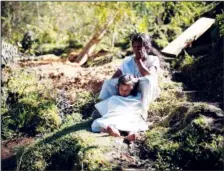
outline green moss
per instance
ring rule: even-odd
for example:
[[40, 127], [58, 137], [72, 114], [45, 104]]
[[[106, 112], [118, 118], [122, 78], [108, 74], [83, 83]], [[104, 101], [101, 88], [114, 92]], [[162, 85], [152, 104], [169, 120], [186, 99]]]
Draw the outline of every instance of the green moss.
[[157, 128], [149, 131], [146, 135], [147, 138], [144, 144], [146, 146], [149, 153], [150, 154], [148, 155], [153, 157], [155, 161], [154, 166], [156, 169], [160, 169], [163, 170], [168, 168], [171, 169], [175, 169], [179, 168], [172, 163], [173, 159], [176, 154], [176, 153], [179, 148], [179, 142], [176, 142], [170, 139], [169, 138], [167, 135], [169, 129], [168, 128], [158, 127]]
[[146, 139], [144, 143], [147, 149], [147, 153], [154, 158], [155, 162], [154, 166], [158, 169], [185, 169], [189, 170], [206, 169], [222, 169], [224, 163], [222, 158], [223, 154], [223, 145], [224, 143], [223, 130], [221, 125], [216, 123], [221, 123], [224, 117], [223, 112], [219, 109], [207, 104], [201, 103], [190, 103], [184, 104], [176, 108], [175, 112], [170, 115], [166, 120], [165, 125], [169, 128], [160, 127], [156, 127], [149, 131], [146, 135]]
[[91, 116], [92, 111], [94, 110], [94, 106], [97, 98], [97, 96], [89, 92], [85, 91], [80, 91], [82, 92], [78, 92], [77, 95], [76, 100], [73, 105], [74, 105], [75, 111], [76, 112], [81, 113], [83, 114], [83, 118], [87, 118]]
[[78, 123], [82, 121], [82, 115], [79, 113], [73, 113], [69, 115], [66, 115], [63, 122], [63, 124], [59, 127], [65, 127], [70, 126], [76, 123]]
[[165, 118], [162, 122], [158, 123], [160, 125], [166, 127], [175, 127], [180, 125], [184, 121], [182, 121], [185, 116], [185, 115], [189, 108], [189, 107], [193, 104], [184, 102], [182, 103], [178, 103], [175, 105], [169, 106], [166, 119]]
[[[112, 165], [105, 155], [105, 153], [113, 149], [112, 145], [112, 141], [111, 137], [103, 137], [99, 134], [95, 134], [88, 131], [91, 121], [86, 121], [86, 122], [74, 124], [74, 125], [62, 128], [47, 136], [42, 140], [37, 140], [36, 143], [17, 152], [17, 159], [19, 164], [18, 167], [19, 170], [79, 170], [83, 169], [88, 170], [108, 170], [112, 169]], [[98, 143], [99, 139], [101, 143]]]
[[[2, 113], [2, 138], [11, 138], [17, 134], [22, 133], [33, 135], [39, 133], [43, 133], [51, 131], [59, 127], [61, 123], [61, 119], [58, 113], [58, 109], [56, 105], [55, 96], [56, 98], [56, 92], [53, 88], [50, 80], [46, 80], [40, 81], [38, 76], [33, 72], [27, 70], [19, 69], [14, 69], [9, 72], [7, 80], [5, 80], [3, 95], [4, 113]], [[5, 72], [2, 74], [6, 74]], [[11, 133], [14, 132], [14, 134]]]
[[[73, 157], [74, 159], [75, 151], [76, 150], [74, 147], [76, 143], [75, 141], [70, 138], [70, 139], [67, 137], [63, 137], [65, 138], [61, 138], [56, 141], [51, 143], [52, 144], [45, 144], [40, 141], [40, 142], [34, 145], [27, 148], [25, 148], [24, 152], [21, 156], [17, 153], [18, 160], [20, 164], [16, 167], [20, 170], [45, 170], [49, 167], [54, 167], [54, 169], [57, 169], [61, 164], [61, 167], [65, 166], [66, 168], [66, 158], [69, 157]], [[51, 166], [49, 162], [52, 162], [50, 163], [54, 166]]]
[[184, 118], [183, 123], [186, 124], [190, 123], [193, 119], [197, 119], [200, 115], [204, 115], [204, 116], [212, 118], [221, 117], [223, 116], [223, 113], [221, 109], [217, 108], [216, 107], [212, 105], [208, 105], [207, 103], [194, 103], [194, 105], [188, 108], [190, 109], [185, 113], [185, 117]]
[[187, 99], [183, 92], [182, 91], [182, 84], [180, 83], [176, 83], [172, 81], [167, 81], [163, 78], [161, 76], [159, 86], [161, 90], [161, 92], [158, 98], [158, 99], [150, 104], [149, 109], [149, 115], [160, 116], [166, 116], [171, 114], [175, 112], [176, 108], [182, 103], [186, 101]]
[[185, 51], [185, 55], [181, 62], [180, 67], [179, 66], [180, 70], [182, 70], [187, 67], [192, 65], [194, 63], [194, 59], [186, 52]]

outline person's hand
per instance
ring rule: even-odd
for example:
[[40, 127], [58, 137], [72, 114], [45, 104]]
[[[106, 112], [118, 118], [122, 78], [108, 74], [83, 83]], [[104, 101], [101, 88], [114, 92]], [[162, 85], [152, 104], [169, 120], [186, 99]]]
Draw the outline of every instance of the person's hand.
[[138, 60], [142, 60], [142, 59], [146, 58], [147, 52], [146, 54], [146, 49], [144, 48], [139, 49], [141, 50], [136, 51], [136, 55], [135, 53], [136, 57], [135, 58], [138, 62]]

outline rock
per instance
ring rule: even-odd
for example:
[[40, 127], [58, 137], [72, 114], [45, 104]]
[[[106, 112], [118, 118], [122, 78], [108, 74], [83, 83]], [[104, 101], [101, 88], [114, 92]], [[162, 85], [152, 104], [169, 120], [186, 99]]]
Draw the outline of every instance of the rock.
[[196, 170], [203, 170], [207, 169], [212, 170], [216, 169], [221, 170], [223, 167], [223, 160], [221, 156], [223, 155], [224, 135], [224, 114], [221, 109], [209, 104], [205, 103], [184, 103], [176, 107], [176, 109], [164, 120], [163, 120], [161, 125], [167, 127], [160, 127], [157, 125], [147, 133], [144, 143], [145, 150], [143, 151], [151, 158], [155, 158], [154, 168], [155, 167], [160, 170], [171, 169]]

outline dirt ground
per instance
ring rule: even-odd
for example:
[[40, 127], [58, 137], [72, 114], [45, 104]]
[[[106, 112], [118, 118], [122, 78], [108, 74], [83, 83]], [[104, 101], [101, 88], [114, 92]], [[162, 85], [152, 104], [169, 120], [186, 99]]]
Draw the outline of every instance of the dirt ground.
[[16, 160], [15, 151], [16, 147], [22, 146], [26, 146], [34, 142], [34, 138], [30, 137], [20, 137], [20, 138], [8, 140], [6, 141], [2, 141], [1, 144], [1, 169], [4, 170], [14, 170], [16, 166]]
[[42, 79], [45, 78], [50, 78], [54, 81], [54, 85], [58, 88], [69, 88], [73, 87], [77, 90], [83, 90], [90, 91], [94, 93], [96, 93], [100, 90], [103, 83], [103, 80], [108, 79], [110, 79], [120, 64], [120, 61], [118, 61], [100, 66], [89, 67], [87, 68], [81, 67], [77, 64], [66, 61], [66, 62], [52, 60], [48, 59], [49, 60], [35, 61], [28, 61], [20, 62], [20, 66], [24, 67], [36, 72]]

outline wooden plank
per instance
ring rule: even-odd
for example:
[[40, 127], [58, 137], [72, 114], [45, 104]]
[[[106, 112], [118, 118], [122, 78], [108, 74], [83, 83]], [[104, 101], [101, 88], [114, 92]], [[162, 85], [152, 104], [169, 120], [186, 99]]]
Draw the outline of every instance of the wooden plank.
[[165, 47], [162, 51], [162, 53], [167, 54], [173, 56], [178, 56], [180, 52], [194, 41], [198, 39], [202, 34], [210, 28], [215, 21], [215, 19], [207, 18], [203, 17], [199, 19], [186, 30], [178, 37]]

